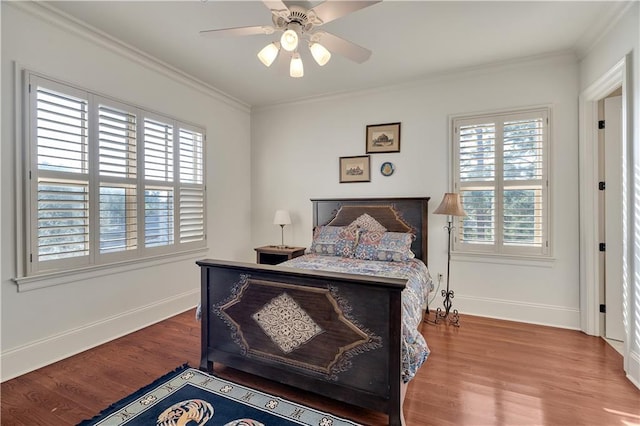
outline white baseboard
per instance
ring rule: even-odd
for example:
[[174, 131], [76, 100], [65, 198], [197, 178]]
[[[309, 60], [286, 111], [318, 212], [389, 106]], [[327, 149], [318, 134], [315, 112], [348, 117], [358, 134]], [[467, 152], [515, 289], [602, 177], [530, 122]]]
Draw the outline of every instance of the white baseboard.
[[143, 328], [195, 307], [199, 300], [200, 288], [165, 299], [89, 324], [18, 347], [3, 352], [0, 356], [2, 382], [61, 360]]
[[472, 297], [456, 294], [453, 300], [453, 308], [458, 310], [461, 314], [466, 314], [521, 322], [579, 330], [580, 328], [580, 310], [576, 309], [551, 305], [537, 304], [524, 302], [490, 298]]
[[637, 352], [630, 351], [628, 357], [626, 357], [627, 362], [626, 367], [627, 378], [640, 390], [640, 354], [636, 353]]

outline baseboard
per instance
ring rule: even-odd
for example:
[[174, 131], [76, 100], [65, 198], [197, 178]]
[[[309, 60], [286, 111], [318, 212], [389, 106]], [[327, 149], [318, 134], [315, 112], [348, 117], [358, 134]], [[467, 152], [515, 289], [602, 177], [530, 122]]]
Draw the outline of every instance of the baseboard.
[[472, 297], [456, 294], [453, 301], [454, 305], [453, 308], [458, 310], [461, 314], [467, 314], [493, 318], [527, 323], [579, 330], [580, 328], [580, 310], [564, 307], [507, 300], [490, 298]]
[[165, 299], [89, 324], [18, 347], [3, 352], [0, 356], [2, 382], [16, 377], [61, 360], [143, 328], [190, 309], [198, 303], [200, 290], [197, 289]]
[[626, 370], [627, 378], [640, 390], [640, 354], [636, 353], [637, 352], [630, 351], [628, 357], [626, 357]]

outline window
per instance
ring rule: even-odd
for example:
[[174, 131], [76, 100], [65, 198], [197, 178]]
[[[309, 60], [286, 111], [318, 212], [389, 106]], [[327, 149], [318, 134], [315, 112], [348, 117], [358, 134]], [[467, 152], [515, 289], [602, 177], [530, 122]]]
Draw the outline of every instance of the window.
[[160, 254], [182, 252], [206, 246], [205, 238], [204, 131], [194, 126], [54, 81], [32, 73], [27, 73], [28, 111], [28, 132], [27, 237], [27, 275], [151, 257]]
[[454, 250], [466, 252], [480, 252], [500, 254], [545, 256], [549, 254], [548, 188], [547, 167], [548, 160], [549, 108], [526, 111], [466, 117], [453, 118], [454, 172], [454, 188], [460, 194], [467, 217], [461, 218], [454, 241]]

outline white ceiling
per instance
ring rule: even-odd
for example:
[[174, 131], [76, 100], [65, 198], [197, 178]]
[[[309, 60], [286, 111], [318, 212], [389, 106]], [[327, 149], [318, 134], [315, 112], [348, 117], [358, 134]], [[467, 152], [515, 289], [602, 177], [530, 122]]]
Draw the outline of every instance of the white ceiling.
[[206, 38], [199, 35], [200, 30], [271, 24], [270, 10], [260, 1], [58, 1], [45, 3], [204, 82], [250, 106], [261, 106], [329, 94], [397, 84], [459, 69], [534, 56], [572, 51], [581, 56], [622, 10], [627, 2], [597, 1], [407, 1], [387, 0], [323, 25], [322, 29], [370, 49], [374, 53], [366, 63], [358, 64], [335, 54], [327, 65], [320, 67], [312, 59], [308, 49], [301, 50], [305, 74], [303, 78], [295, 79], [288, 76], [288, 58], [281, 54], [271, 68], [266, 68], [256, 57], [257, 52], [268, 43], [278, 39], [279, 34], [224, 38]]

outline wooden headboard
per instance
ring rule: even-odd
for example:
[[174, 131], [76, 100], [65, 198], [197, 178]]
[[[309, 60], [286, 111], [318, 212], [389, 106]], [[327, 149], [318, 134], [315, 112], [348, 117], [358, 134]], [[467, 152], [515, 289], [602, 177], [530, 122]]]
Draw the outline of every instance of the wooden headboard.
[[420, 197], [418, 198], [359, 198], [337, 199], [311, 199], [313, 206], [313, 227], [321, 225], [346, 226], [362, 214], [367, 213], [392, 232], [409, 232], [415, 235], [415, 239], [412, 244], [412, 250], [418, 259], [422, 260], [428, 266], [428, 212], [427, 208], [430, 197]]

